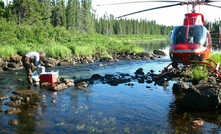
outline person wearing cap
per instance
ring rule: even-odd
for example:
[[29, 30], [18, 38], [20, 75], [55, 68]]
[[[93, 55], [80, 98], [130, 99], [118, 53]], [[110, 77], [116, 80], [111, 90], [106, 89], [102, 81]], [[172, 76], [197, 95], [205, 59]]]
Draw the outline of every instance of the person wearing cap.
[[26, 56], [23, 56], [22, 61], [24, 67], [26, 71], [28, 84], [28, 88], [31, 88], [33, 83], [32, 78], [32, 71], [34, 70], [35, 66], [38, 67], [40, 67], [40, 63], [39, 65], [40, 60], [44, 60], [45, 58], [45, 53], [41, 52], [40, 53], [36, 52], [29, 52], [24, 55]]

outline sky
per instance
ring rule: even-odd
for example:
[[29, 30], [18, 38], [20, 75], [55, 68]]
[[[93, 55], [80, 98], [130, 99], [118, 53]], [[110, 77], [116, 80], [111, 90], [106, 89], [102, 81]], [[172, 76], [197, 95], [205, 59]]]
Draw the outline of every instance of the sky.
[[[99, 4], [117, 3], [122, 2], [144, 1], [142, 0], [96, 0], [92, 0], [92, 6], [95, 11], [96, 11], [96, 15], [99, 17], [104, 15], [105, 14], [111, 14], [115, 16], [116, 17], [129, 13], [145, 9], [161, 6], [173, 4], [174, 3], [150, 3], [134, 4], [107, 6], [96, 6]], [[157, 22], [156, 23], [165, 25], [170, 26], [174, 26], [181, 25], [183, 24], [184, 14], [187, 13], [187, 6], [175, 6], [177, 7], [172, 7], [161, 9], [141, 13], [127, 17], [125, 18], [144, 19], [150, 20], [154, 20]], [[206, 20], [214, 22], [216, 20], [221, 19], [221, 8], [218, 8], [206, 6], [196, 6], [197, 12], [203, 13]], [[221, 1], [219, 2], [214, 2], [210, 4], [221, 6]], [[189, 7], [189, 11], [191, 11], [191, 7]]]

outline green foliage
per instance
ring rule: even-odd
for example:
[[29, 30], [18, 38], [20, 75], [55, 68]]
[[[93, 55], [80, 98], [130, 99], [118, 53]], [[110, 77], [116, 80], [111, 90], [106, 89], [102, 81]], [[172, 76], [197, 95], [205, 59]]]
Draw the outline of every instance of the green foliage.
[[195, 66], [194, 66], [192, 70], [193, 80], [198, 81], [202, 80], [206, 80], [207, 82], [208, 78], [208, 71], [206, 66], [202, 66], [199, 65]]
[[6, 24], [0, 25], [1, 32], [0, 33], [5, 35], [0, 37], [1, 43], [0, 41], [0, 46], [2, 46], [2, 49], [9, 48], [11, 47], [14, 51], [12, 51], [8, 54], [0, 53], [0, 56], [6, 57], [16, 53], [22, 55], [30, 51], [41, 51], [46, 52], [49, 57], [60, 58], [68, 58], [73, 54], [77, 56], [85, 56], [92, 55], [97, 53], [104, 57], [110, 57], [113, 53], [128, 52], [133, 52], [137, 53], [139, 52], [143, 52], [144, 50], [137, 46], [133, 41], [129, 40], [130, 36], [121, 38], [116, 36], [111, 37], [103, 35], [97, 34], [92, 34], [80, 33], [73, 30], [67, 30], [63, 27], [58, 27], [54, 28], [50, 25], [43, 26], [43, 25], [36, 26], [36, 25], [32, 26], [26, 25], [15, 26], [9, 27], [11, 24], [4, 22]]
[[219, 53], [214, 53], [216, 54], [212, 54], [209, 58], [214, 60], [215, 61], [217, 62], [215, 63], [221, 63], [221, 54]]
[[220, 18], [219, 20], [217, 20], [214, 22], [205, 22], [206, 27], [208, 28], [211, 34], [213, 44], [213, 48], [220, 48], [219, 43], [219, 32], [220, 34], [219, 29], [221, 22]]
[[43, 47], [43, 49], [41, 51], [46, 53], [48, 57], [59, 58], [67, 59], [68, 58], [71, 56], [72, 52], [70, 49], [65, 46], [58, 44], [51, 44], [45, 47]]
[[12, 47], [8, 46], [2, 46], [4, 47], [0, 47], [0, 57], [3, 58], [7, 58], [16, 54], [17, 52], [15, 51], [17, 50]]
[[[166, 34], [172, 28], [167, 26], [157, 25], [154, 21], [138, 20], [131, 20], [123, 19], [117, 20], [112, 16], [105, 16], [102, 18], [96, 18], [92, 8], [92, 0], [43, 0], [38, 1], [36, 0], [31, 1], [29, 0], [14, 0], [6, 5], [0, 0], [0, 42], [1, 50], [0, 57], [8, 57], [16, 53], [22, 55], [30, 51], [42, 51], [46, 52], [48, 56], [56, 58], [67, 58], [73, 55], [78, 56], [86, 56], [95, 54], [99, 54], [104, 57], [111, 57], [113, 53], [132, 52], [138, 53], [144, 51], [143, 49], [135, 45], [134, 40], [147, 40], [155, 38], [163, 38], [166, 36], [156, 36], [152, 34]], [[138, 35], [131, 35], [133, 34], [140, 34]]]

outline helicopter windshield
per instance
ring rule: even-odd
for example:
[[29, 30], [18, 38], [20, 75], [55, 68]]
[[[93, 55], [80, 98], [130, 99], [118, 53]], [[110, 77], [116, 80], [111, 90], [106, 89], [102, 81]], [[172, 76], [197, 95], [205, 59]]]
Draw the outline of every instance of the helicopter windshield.
[[188, 35], [186, 38], [187, 26], [178, 26], [173, 29], [172, 38], [172, 44], [177, 44], [190, 43], [204, 45], [206, 42], [206, 31], [207, 31], [205, 27], [198, 25], [191, 25], [193, 26], [189, 26]]

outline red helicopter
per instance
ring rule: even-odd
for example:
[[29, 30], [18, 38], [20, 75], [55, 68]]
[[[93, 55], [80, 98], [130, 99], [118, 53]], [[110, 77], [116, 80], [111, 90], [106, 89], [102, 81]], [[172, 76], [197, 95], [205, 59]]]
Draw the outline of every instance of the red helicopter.
[[[139, 13], [158, 9], [171, 7], [178, 6], [188, 5], [192, 5], [192, 12], [190, 13], [185, 14], [184, 25], [180, 26], [177, 26], [173, 28], [171, 39], [171, 44], [170, 48], [169, 53], [172, 63], [167, 66], [162, 72], [169, 69], [167, 68], [171, 65], [176, 68], [177, 67], [179, 63], [186, 65], [195, 64], [205, 64], [212, 68], [218, 75], [221, 79], [221, 76], [218, 70], [220, 69], [219, 64], [217, 65], [214, 60], [208, 59], [208, 58], [212, 50], [212, 41], [210, 33], [204, 25], [205, 23], [203, 14], [199, 13], [196, 13], [196, 9], [195, 11], [196, 6], [200, 5], [204, 5], [214, 7], [221, 8], [221, 6], [213, 5], [209, 3], [217, 2], [221, 2], [221, 1], [211, 0], [206, 0], [186, 1], [188, 2], [180, 1], [161, 0], [157, 1], [144, 1], [124, 2], [120, 3], [108, 4], [109, 5], [113, 5], [130, 4], [135, 3], [154, 2], [158, 2], [175, 3], [175, 4], [157, 7], [143, 10], [135, 12], [120, 16], [117, 18], [120, 18]], [[212, 62], [215, 66], [215, 67], [210, 63]], [[209, 61], [210, 62], [205, 62], [205, 60]]]

